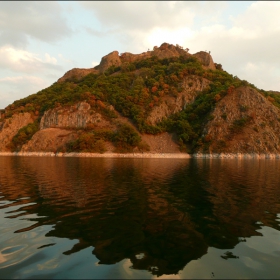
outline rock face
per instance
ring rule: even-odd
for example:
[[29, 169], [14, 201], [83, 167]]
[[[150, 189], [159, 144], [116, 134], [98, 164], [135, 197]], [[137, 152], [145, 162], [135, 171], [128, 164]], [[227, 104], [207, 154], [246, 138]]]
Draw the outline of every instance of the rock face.
[[153, 56], [157, 56], [160, 59], [183, 56], [191, 56], [187, 51], [182, 49], [181, 47], [166, 43], [163, 43], [160, 47], [156, 47], [151, 51], [144, 52], [140, 54], [134, 54], [127, 52], [123, 53], [120, 57], [122, 63], [128, 62], [130, 63], [139, 60], [145, 59]]
[[201, 51], [199, 52], [194, 54], [193, 56], [197, 58], [202, 64], [205, 67], [209, 69], [215, 70], [216, 69], [215, 64], [213, 61], [213, 60], [210, 54], [206, 52]]
[[116, 66], [117, 67], [121, 65], [121, 62], [118, 51], [113, 51], [107, 55], [103, 57], [102, 57], [101, 61], [99, 65], [94, 68], [98, 70], [102, 73], [108, 69], [108, 68], [112, 66]]
[[211, 143], [210, 142], [209, 152], [242, 153], [280, 153], [280, 110], [274, 106], [263, 96], [255, 90], [249, 87], [241, 87], [236, 89], [223, 98], [216, 106], [212, 114], [214, 118], [206, 126], [204, 131]]
[[158, 48], [154, 48], [152, 55], [156, 56], [160, 59], [168, 58], [172, 57], [176, 57], [188, 55], [190, 56], [191, 55], [186, 52], [188, 51], [182, 50], [184, 49], [178, 46], [175, 46], [171, 44], [165, 43], [164, 43]]
[[152, 52], [151, 51], [147, 51], [149, 52], [145, 52], [140, 54], [133, 54], [129, 52], [124, 52], [126, 53], [121, 54], [120, 59], [122, 63], [127, 63], [127, 62], [129, 63], [134, 62], [134, 61], [148, 58], [152, 56]]
[[203, 91], [205, 89], [209, 86], [210, 81], [204, 78], [196, 76], [187, 76], [183, 81], [182, 85], [183, 91], [179, 93], [177, 97], [173, 97], [169, 96], [163, 98], [163, 102], [159, 106], [155, 106], [152, 110], [147, 119], [147, 122], [154, 125], [170, 115], [182, 110], [186, 105], [192, 103], [199, 92]]
[[22, 113], [13, 115], [11, 118], [5, 120], [0, 127], [0, 150], [3, 151], [8, 151], [7, 147], [6, 146], [10, 143], [12, 139], [17, 133], [19, 129], [29, 124], [29, 123], [33, 123], [34, 121], [31, 116], [31, 114], [26, 112], [27, 113]]
[[[144, 52], [140, 54], [134, 54], [127, 52], [124, 53], [119, 56], [119, 51], [114, 51], [103, 57], [99, 65], [93, 68], [89, 69], [83, 69], [75, 68], [69, 71], [62, 77], [57, 82], [63, 82], [69, 79], [80, 79], [85, 76], [91, 73], [95, 73], [96, 74], [105, 72], [108, 68], [114, 65], [116, 67], [120, 66], [124, 63], [130, 63], [139, 60], [145, 59], [154, 56], [158, 57], [160, 59], [183, 56], [193, 56], [188, 53], [188, 49], [185, 50], [181, 47], [177, 45], [176, 46], [167, 43], [163, 43], [160, 47], [155, 46], [151, 51]], [[216, 68], [212, 58], [210, 54], [202, 51], [192, 55], [199, 59], [205, 68], [215, 70]]]
[[34, 134], [31, 140], [22, 147], [21, 151], [24, 152], [57, 152], [64, 147], [66, 143], [75, 139], [76, 139], [76, 133], [70, 130], [66, 130], [57, 128], [49, 128], [38, 131], [36, 134]]
[[40, 129], [53, 128], [84, 128], [90, 124], [97, 124], [100, 126], [106, 126], [111, 124], [108, 121], [104, 120], [100, 114], [91, 109], [91, 106], [85, 102], [81, 102], [69, 108], [61, 107], [49, 110], [45, 112], [41, 120], [40, 125]]
[[177, 144], [176, 143], [175, 138], [174, 140], [175, 135], [166, 132], [158, 135], [152, 135], [146, 134], [142, 135], [142, 140], [146, 142], [150, 148], [151, 152], [154, 153], [180, 153], [179, 145]]
[[99, 71], [93, 68], [87, 69], [73, 68], [75, 69], [70, 70], [67, 72], [66, 72], [64, 76], [59, 79], [58, 78], [58, 82], [64, 82], [68, 80], [75, 79], [77, 79], [78, 80], [91, 73], [96, 74], [100, 73], [99, 72]]
[[114, 125], [113, 125], [102, 117], [102, 115], [91, 109], [91, 105], [86, 102], [82, 102], [70, 107], [60, 107], [49, 110], [45, 112], [40, 122], [40, 130], [34, 134], [29, 142], [22, 146], [21, 151], [24, 152], [58, 152], [64, 149], [67, 142], [75, 140], [78, 136], [77, 129], [85, 128], [90, 125], [95, 127], [96, 129], [105, 128], [114, 129]]

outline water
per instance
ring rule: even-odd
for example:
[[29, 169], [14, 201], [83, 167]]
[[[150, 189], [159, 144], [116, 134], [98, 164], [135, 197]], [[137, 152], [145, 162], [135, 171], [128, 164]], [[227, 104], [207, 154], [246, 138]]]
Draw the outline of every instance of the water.
[[280, 160], [226, 159], [141, 159], [77, 158], [0, 157], [0, 278], [57, 279], [62, 278], [121, 279], [128, 278], [145, 279], [158, 278], [177, 279], [210, 278], [215, 279], [236, 278], [271, 279], [280, 277]]

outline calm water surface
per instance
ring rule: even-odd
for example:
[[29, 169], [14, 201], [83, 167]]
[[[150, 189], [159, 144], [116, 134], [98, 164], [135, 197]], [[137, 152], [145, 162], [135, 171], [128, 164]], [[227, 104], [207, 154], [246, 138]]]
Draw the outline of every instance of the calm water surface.
[[196, 159], [131, 159], [79, 158], [0, 157], [0, 278], [99, 278], [131, 278], [145, 279], [158, 278], [176, 279], [181, 278], [255, 278], [280, 278], [280, 160]]

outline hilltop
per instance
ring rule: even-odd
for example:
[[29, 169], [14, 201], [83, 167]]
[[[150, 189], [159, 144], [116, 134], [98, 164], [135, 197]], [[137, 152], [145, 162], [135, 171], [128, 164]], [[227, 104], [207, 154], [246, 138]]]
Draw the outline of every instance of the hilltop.
[[89, 69], [74, 68], [49, 87], [25, 98], [16, 101], [0, 112], [0, 151], [33, 152], [49, 152], [132, 153], [146, 152], [153, 153], [231, 153], [280, 154], [280, 97], [279, 92], [261, 90], [248, 82], [230, 74], [223, 70], [222, 65], [214, 62], [210, 54], [202, 51], [191, 55], [188, 49], [184, 49], [178, 45], [164, 43], [159, 47], [154, 47], [153, 50], [137, 54], [127, 52], [120, 54], [114, 51], [103, 57], [99, 65]]

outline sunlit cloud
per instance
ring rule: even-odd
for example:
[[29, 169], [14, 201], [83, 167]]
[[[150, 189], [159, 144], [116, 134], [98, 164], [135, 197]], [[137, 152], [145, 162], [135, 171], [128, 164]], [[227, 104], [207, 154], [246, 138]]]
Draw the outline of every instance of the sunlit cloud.
[[193, 32], [191, 29], [187, 28], [176, 29], [176, 30], [169, 29], [156, 27], [147, 35], [144, 41], [145, 42], [147, 46], [158, 46], [162, 44], [163, 42], [167, 42], [176, 45], [176, 44], [183, 45], [185, 44], [187, 40], [193, 36]]
[[47, 87], [49, 85], [46, 81], [45, 79], [39, 77], [28, 75], [23, 75], [21, 76], [10, 76], [2, 78], [0, 78], [0, 82], [1, 86], [0, 91], [0, 109], [5, 107], [9, 104], [13, 103], [13, 101], [18, 99], [23, 98], [33, 93], [35, 93], [42, 89]]
[[42, 70], [48, 68], [59, 70], [61, 67], [57, 63], [57, 59], [53, 57], [49, 54], [45, 52], [44, 58], [41, 58], [40, 55], [36, 54], [20, 49], [16, 49], [12, 47], [8, 46], [3, 46], [5, 47], [0, 48], [0, 69], [9, 69], [13, 71], [27, 73], [37, 72]]
[[3, 105], [8, 93], [16, 99], [21, 98], [23, 91], [27, 96], [51, 84], [71, 68], [93, 67], [99, 64], [103, 56], [114, 50], [121, 52], [141, 53], [156, 46], [160, 46], [163, 42], [177, 44], [190, 49], [190, 53], [195, 53], [199, 51], [211, 51], [214, 62], [221, 63], [226, 71], [250, 82], [263, 89], [280, 90], [280, 58], [279, 54], [280, 44], [280, 2], [274, 1], [239, 2], [215, 1], [179, 1], [145, 2], [129, 1], [107, 2], [102, 1], [62, 2], [17, 2], [16, 6], [14, 2], [2, 1], [0, 5], [0, 76], [1, 80], [0, 89], [0, 99]]

